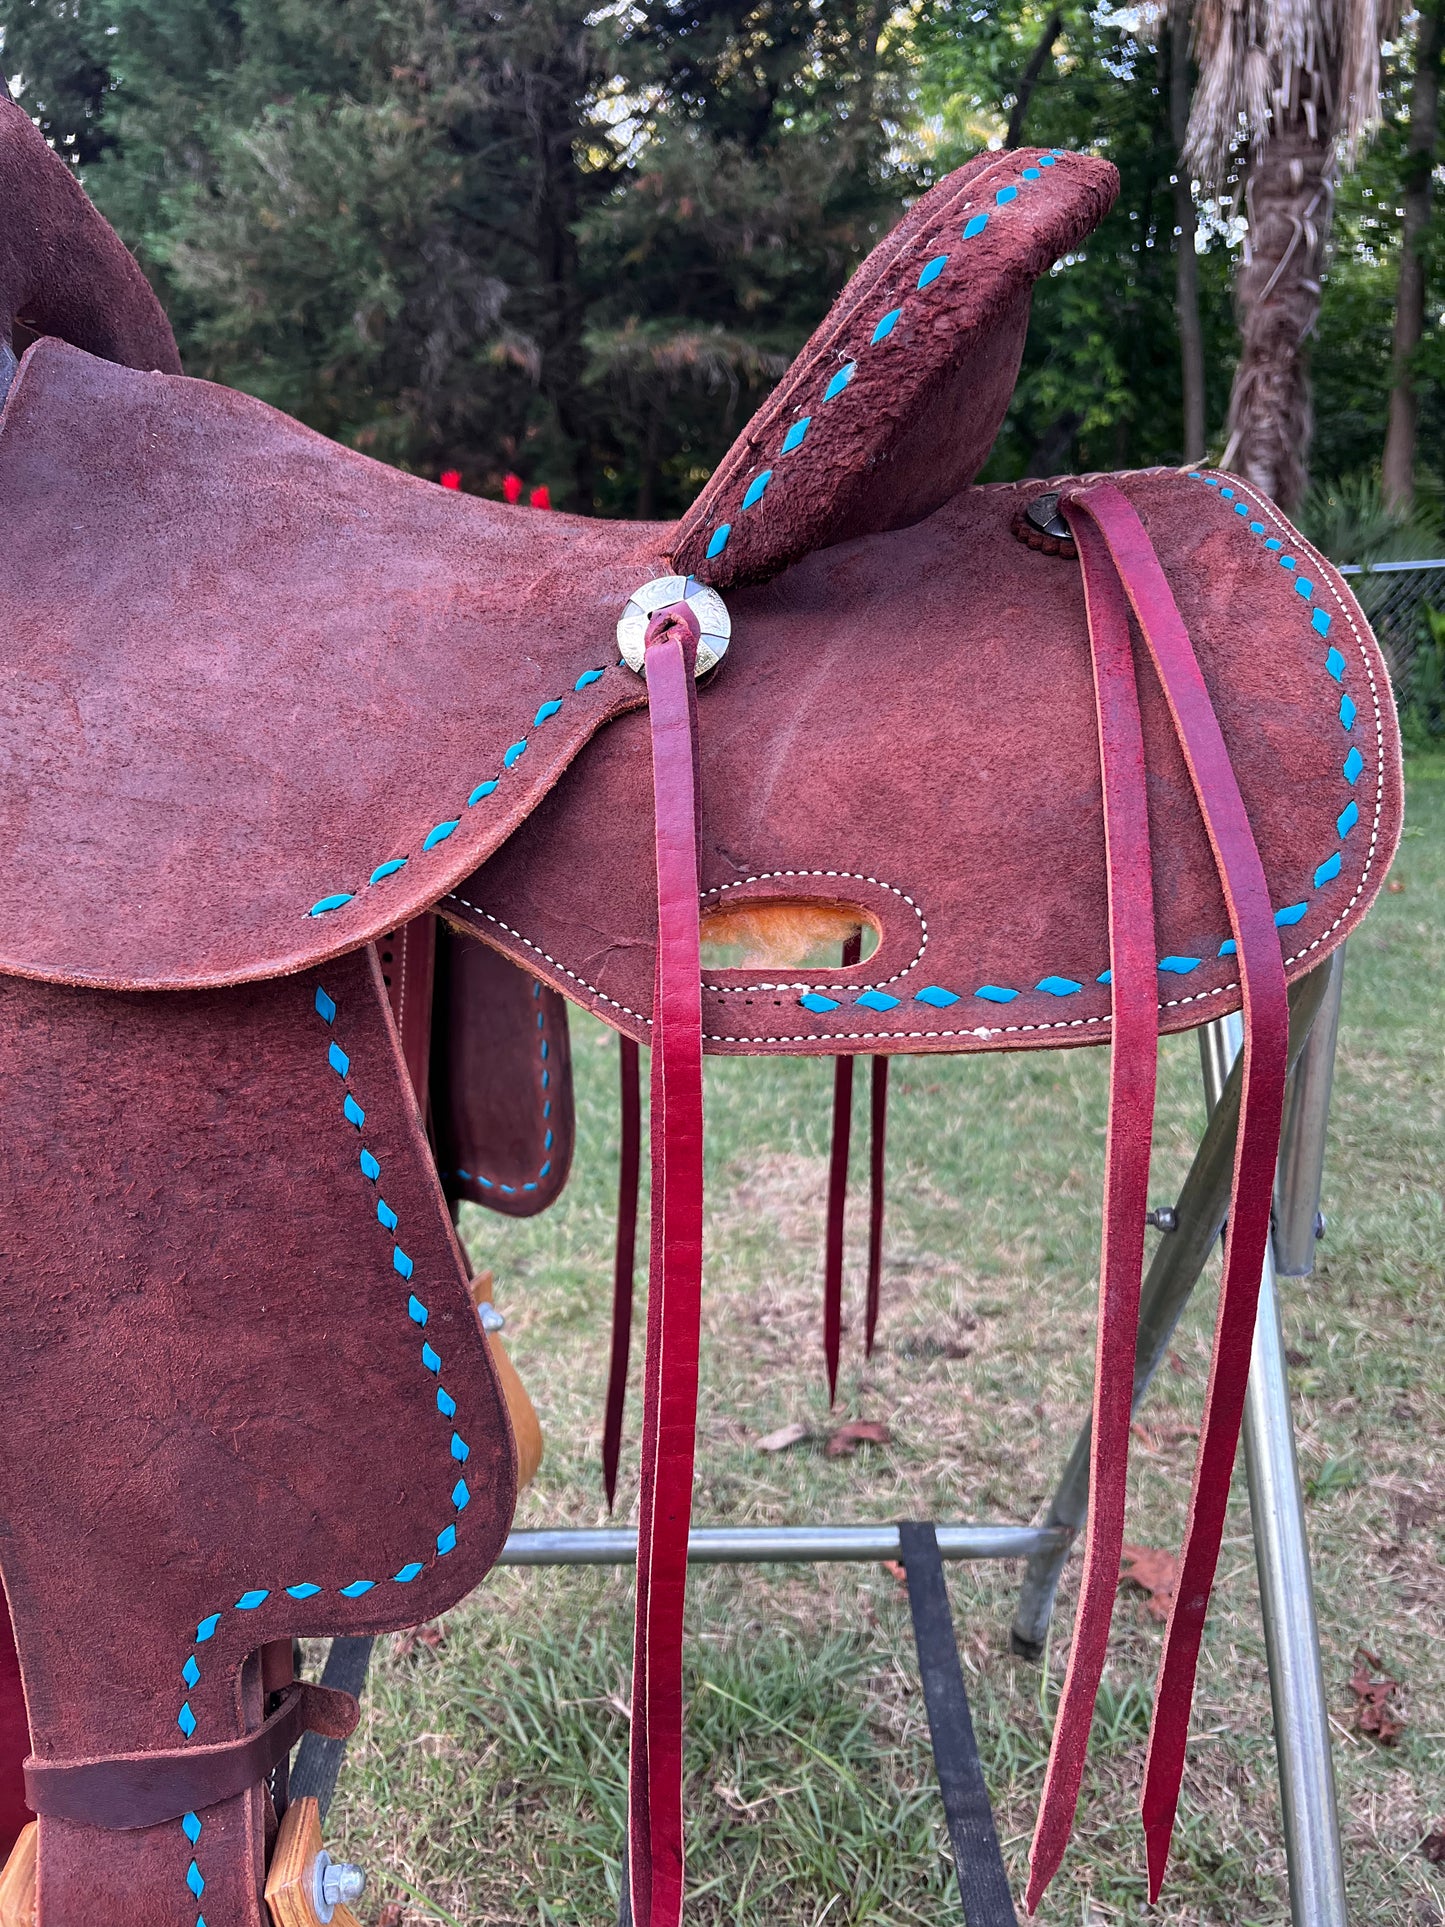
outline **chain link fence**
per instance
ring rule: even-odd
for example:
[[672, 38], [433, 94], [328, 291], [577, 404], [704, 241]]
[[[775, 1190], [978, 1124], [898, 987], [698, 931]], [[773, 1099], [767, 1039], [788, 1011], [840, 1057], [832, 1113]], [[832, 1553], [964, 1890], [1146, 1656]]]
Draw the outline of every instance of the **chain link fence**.
[[1445, 617], [1445, 559], [1386, 561], [1368, 565], [1340, 565], [1376, 634], [1388, 662], [1397, 699], [1402, 711], [1437, 700], [1433, 687], [1440, 674], [1440, 642], [1432, 636], [1429, 611]]

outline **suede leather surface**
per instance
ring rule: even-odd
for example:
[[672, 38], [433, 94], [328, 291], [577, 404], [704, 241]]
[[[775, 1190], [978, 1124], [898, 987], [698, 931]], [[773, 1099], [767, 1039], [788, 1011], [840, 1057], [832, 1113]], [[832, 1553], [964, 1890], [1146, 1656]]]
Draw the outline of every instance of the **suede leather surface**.
[[[0, 890], [0, 971], [119, 988], [184, 988], [282, 975], [375, 940], [426, 909], [524, 820], [581, 745], [611, 716], [646, 699], [642, 682], [618, 663], [614, 625], [632, 588], [665, 568], [658, 531], [508, 507], [445, 490], [344, 450], [254, 400], [208, 384], [119, 368], [47, 339], [28, 351], [0, 418], [0, 627], [7, 673], [0, 691], [0, 760], [8, 770], [0, 816], [11, 857]], [[125, 904], [123, 918], [97, 914], [99, 903]]]
[[989, 453], [1012, 395], [1025, 339], [1033, 282], [1104, 219], [1118, 193], [1118, 172], [1106, 161], [1058, 150], [1021, 149], [981, 155], [924, 195], [856, 273], [788, 373], [744, 430], [678, 526], [672, 549], [676, 568], [723, 590], [764, 580], [815, 549], [862, 534], [902, 527], [924, 518], [973, 480]]
[[[0, 983], [0, 1078], [8, 1114], [0, 1186], [6, 1261], [0, 1274], [8, 1363], [3, 1385], [0, 1562], [15, 1621], [37, 1755], [67, 1759], [182, 1744], [189, 1714], [198, 1743], [240, 1736], [260, 1715], [242, 1691], [242, 1661], [265, 1641], [291, 1635], [378, 1633], [447, 1609], [489, 1570], [509, 1526], [516, 1488], [512, 1435], [385, 1005], [374, 953], [364, 950], [315, 972], [265, 985], [196, 994], [119, 996], [8, 979]], [[205, 1812], [194, 1849], [178, 1824], [106, 1837], [68, 1822], [41, 1820], [39, 1880], [49, 1926], [190, 1927], [257, 1927], [264, 1799], [260, 1788]], [[207, 1886], [201, 1909], [185, 1881], [192, 1858]], [[318, 988], [336, 1005], [330, 1023], [315, 1006]], [[364, 1148], [380, 1165], [373, 1181], [359, 1162]], [[408, 1310], [412, 1297], [427, 1308], [424, 1330]]]
[[[127, 988], [196, 985], [295, 971], [442, 900], [443, 913], [637, 1037], [645, 1036], [653, 970], [644, 718], [621, 718], [559, 782], [602, 723], [641, 703], [643, 683], [616, 663], [612, 630], [628, 591], [661, 567], [662, 531], [533, 515], [441, 491], [338, 449], [255, 402], [182, 379], [131, 373], [46, 342], [31, 350], [0, 420], [0, 509], [11, 537], [0, 573], [0, 619], [10, 670], [0, 697], [7, 863], [0, 872], [0, 969]], [[732, 593], [733, 649], [702, 694], [704, 893], [853, 901], [882, 927], [883, 944], [867, 965], [804, 982], [722, 971], [706, 993], [709, 1049], [966, 1048], [1097, 1041], [1108, 1029], [1102, 819], [1082, 593], [1076, 567], [1018, 543], [1009, 524], [1032, 486], [965, 490], [923, 523], [819, 551], [766, 585]], [[1247, 520], [1202, 481], [1162, 471], [1122, 479], [1162, 557], [1213, 689], [1261, 843], [1277, 910], [1306, 906], [1286, 932], [1292, 971], [1324, 956], [1369, 906], [1399, 831], [1398, 741], [1382, 661], [1347, 588], [1270, 507], [1233, 483]], [[1162, 957], [1198, 959], [1189, 972], [1161, 975], [1164, 1026], [1182, 1028], [1235, 1002], [1221, 898], [1179, 756], [1148, 668], [1142, 674]], [[1045, 979], [1082, 986], [1062, 997], [1034, 988]], [[1352, 801], [1360, 819], [1342, 838], [1335, 826]], [[1339, 877], [1312, 882], [1337, 853]]]
[[[967, 1050], [1107, 1042], [1110, 1029], [1102, 792], [1083, 592], [1077, 564], [1031, 551], [1009, 532], [1016, 506], [1040, 484], [966, 490], [922, 525], [813, 554], [766, 587], [734, 592], [732, 650], [700, 694], [703, 902], [798, 899], [858, 905], [882, 930], [878, 951], [860, 966], [818, 973], [716, 970], [704, 985], [704, 1034], [710, 1051]], [[1156, 546], [1203, 666], [1262, 852], [1291, 979], [1316, 965], [1357, 923], [1378, 891], [1399, 835], [1402, 791], [1397, 727], [1383, 660], [1344, 581], [1245, 485], [1156, 471], [1117, 477]], [[647, 1039], [654, 965], [644, 718], [627, 717], [594, 742], [516, 836], [440, 907], [619, 1028]], [[1203, 825], [1147, 652], [1136, 637], [1155, 880], [1161, 1028], [1179, 1031], [1239, 1006], [1229, 924]]]
[[437, 919], [427, 913], [383, 935], [375, 947], [403, 1057], [422, 1119], [430, 1120], [430, 1080], [436, 952], [439, 933]]
[[17, 339], [17, 322], [24, 335], [55, 335], [110, 361], [179, 374], [180, 363], [169, 324], [140, 268], [22, 108], [0, 98], [0, 308], [0, 399], [5, 389], [6, 352]]
[[509, 1216], [535, 1216], [558, 1198], [570, 1170], [574, 1141], [574, 1114], [570, 1051], [565, 999], [482, 942], [442, 925], [438, 937], [430, 1122], [439, 1175], [449, 1200], [468, 1200]]

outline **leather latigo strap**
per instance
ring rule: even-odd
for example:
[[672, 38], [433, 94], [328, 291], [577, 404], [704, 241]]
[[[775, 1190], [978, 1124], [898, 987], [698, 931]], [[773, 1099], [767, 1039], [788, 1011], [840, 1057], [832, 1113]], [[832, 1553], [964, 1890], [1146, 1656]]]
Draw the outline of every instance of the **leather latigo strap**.
[[1056, 1722], [1031, 1857], [1026, 1905], [1031, 1913], [1062, 1859], [1072, 1825], [1116, 1595], [1124, 1525], [1129, 1437], [1157, 1062], [1156, 944], [1143, 737], [1125, 597], [1093, 524], [1083, 523], [1079, 533], [1095, 685], [1104, 812], [1112, 1001], [1112, 1039], [1090, 1474], [1090, 1509], [1073, 1645]]
[[157, 1826], [232, 1799], [265, 1779], [307, 1731], [332, 1739], [349, 1738], [360, 1716], [356, 1700], [349, 1694], [302, 1681], [285, 1690], [277, 1707], [256, 1731], [234, 1740], [161, 1752], [142, 1752], [77, 1760], [25, 1760], [27, 1801], [38, 1815], [111, 1830], [134, 1830]]
[[619, 1191], [615, 1250], [613, 1308], [602, 1448], [604, 1482], [609, 1512], [615, 1505], [633, 1321], [635, 1259], [640, 1171], [640, 1077], [639, 1048], [633, 1040], [619, 1034], [620, 1118]]
[[630, 1759], [629, 1875], [635, 1927], [677, 1927], [683, 1898], [682, 1738], [682, 1627], [691, 1507], [698, 1380], [702, 1265], [703, 1118], [698, 850], [697, 724], [693, 668], [700, 629], [690, 610], [677, 604], [654, 615], [648, 627], [645, 657], [651, 734], [658, 903], [658, 942], [651, 1071], [652, 1236], [648, 1301]]
[[1217, 1562], [1242, 1416], [1260, 1280], [1267, 1244], [1287, 1066], [1288, 1016], [1281, 946], [1260, 855], [1207, 686], [1164, 572], [1137, 511], [1119, 489], [1108, 483], [1064, 492], [1061, 505], [1077, 540], [1091, 598], [1098, 598], [1101, 577], [1115, 571], [1154, 661], [1211, 846], [1236, 948], [1244, 1024], [1241, 1108], [1214, 1344], [1177, 1588], [1165, 1637], [1154, 1707], [1142, 1803], [1151, 1899], [1157, 1897], [1166, 1865], [1182, 1776], [1198, 1651]]
[[874, 1347], [881, 1292], [882, 1240], [885, 1198], [886, 1142], [889, 1060], [885, 1055], [872, 1059], [870, 1115], [870, 1210], [865, 1322], [865, 1356], [871, 1358]]
[[[830, 1408], [835, 1401], [841, 1348], [843, 1259], [854, 1074], [854, 1057], [842, 1055], [835, 1060], [831, 1147], [826, 1212], [824, 1283], [824, 1353]], [[861, 957], [861, 933], [849, 937], [842, 947], [841, 966], [845, 969], [858, 963]]]

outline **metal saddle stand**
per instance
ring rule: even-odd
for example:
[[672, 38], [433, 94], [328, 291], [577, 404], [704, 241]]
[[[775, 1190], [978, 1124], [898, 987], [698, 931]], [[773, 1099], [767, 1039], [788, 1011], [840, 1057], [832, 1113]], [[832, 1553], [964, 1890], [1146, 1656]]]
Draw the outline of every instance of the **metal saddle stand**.
[[[1290, 1406], [1277, 1280], [1309, 1276], [1319, 1235], [1322, 1175], [1343, 985], [1343, 948], [1298, 985], [1291, 999], [1291, 1077], [1276, 1185], [1274, 1229], [1263, 1275], [1248, 1384], [1244, 1442], [1276, 1743], [1293, 1927], [1345, 1927], [1348, 1918], [1336, 1796], [1309, 1552]], [[1172, 1214], [1159, 1213], [1161, 1238], [1143, 1284], [1133, 1407], [1138, 1411], [1225, 1222], [1238, 1113], [1241, 1018], [1234, 1013], [1199, 1030], [1208, 1123]], [[691, 1529], [688, 1558], [695, 1563], [875, 1562], [905, 1557], [935, 1748], [969, 1927], [1013, 1919], [1010, 1899], [987, 1890], [997, 1851], [990, 1822], [971, 1868], [963, 1859], [949, 1786], [950, 1770], [927, 1677], [930, 1656], [919, 1620], [921, 1591], [906, 1524]], [[1033, 1526], [965, 1524], [935, 1526], [937, 1549], [943, 1560], [1028, 1559], [1010, 1637], [1014, 1653], [1031, 1660], [1042, 1656], [1061, 1573], [1087, 1517], [1090, 1426], [1084, 1425], [1042, 1522]], [[627, 1565], [636, 1560], [636, 1533], [629, 1529], [514, 1530], [498, 1563], [519, 1566]], [[292, 1798], [316, 1797], [323, 1820], [336, 1787], [346, 1741], [305, 1735], [292, 1773]], [[336, 1639], [322, 1683], [357, 1694], [365, 1680], [372, 1640]], [[945, 1710], [965, 1727], [965, 1766], [977, 1760], [961, 1681]]]

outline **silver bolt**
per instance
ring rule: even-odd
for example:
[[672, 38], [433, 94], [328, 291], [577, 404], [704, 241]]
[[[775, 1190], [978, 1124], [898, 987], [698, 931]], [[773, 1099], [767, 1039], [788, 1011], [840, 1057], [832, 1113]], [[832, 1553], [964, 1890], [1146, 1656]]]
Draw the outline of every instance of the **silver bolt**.
[[323, 1848], [315, 1862], [313, 1878], [313, 1895], [315, 1912], [323, 1927], [328, 1927], [338, 1906], [350, 1904], [360, 1899], [365, 1889], [366, 1877], [363, 1868], [350, 1863], [334, 1862]]
[[1326, 1215], [1320, 1211], [1316, 1213], [1314, 1224], [1314, 1234], [1317, 1240], [1325, 1238], [1327, 1226]]
[[1146, 1224], [1164, 1233], [1172, 1233], [1177, 1229], [1178, 1221], [1177, 1210], [1171, 1206], [1159, 1206], [1146, 1212]]
[[485, 1301], [477, 1306], [477, 1314], [483, 1330], [489, 1333], [501, 1331], [505, 1325], [505, 1318], [490, 1301]]

